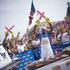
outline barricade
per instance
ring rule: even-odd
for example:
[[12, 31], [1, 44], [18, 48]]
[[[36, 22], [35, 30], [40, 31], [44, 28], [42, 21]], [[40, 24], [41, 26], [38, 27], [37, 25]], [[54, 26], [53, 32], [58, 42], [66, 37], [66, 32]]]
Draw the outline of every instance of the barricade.
[[16, 70], [25, 70], [25, 66], [28, 64], [29, 64], [35, 60], [32, 50], [26, 50], [23, 52], [17, 53], [16, 56], [17, 57], [19, 58], [19, 63], [17, 67], [16, 66]]
[[55, 55], [56, 50], [58, 53], [63, 51], [64, 48], [65, 50], [65, 48], [70, 46], [70, 42], [63, 42], [65, 43], [57, 44], [52, 44], [51, 46], [53, 50], [53, 51]]
[[35, 58], [35, 60], [37, 60], [41, 58], [41, 47], [38, 47], [33, 49], [33, 53]]

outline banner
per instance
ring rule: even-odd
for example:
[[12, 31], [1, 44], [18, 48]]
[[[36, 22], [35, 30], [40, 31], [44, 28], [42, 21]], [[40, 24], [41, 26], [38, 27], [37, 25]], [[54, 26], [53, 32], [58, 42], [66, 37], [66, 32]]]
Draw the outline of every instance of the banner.
[[3, 47], [1, 44], [0, 49], [0, 68], [1, 68], [8, 64], [12, 61], [7, 52]]

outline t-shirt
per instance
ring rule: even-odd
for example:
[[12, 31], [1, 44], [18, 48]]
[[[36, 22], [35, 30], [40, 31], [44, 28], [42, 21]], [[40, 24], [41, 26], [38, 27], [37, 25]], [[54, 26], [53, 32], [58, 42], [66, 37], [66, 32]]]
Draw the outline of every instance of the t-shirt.
[[37, 40], [33, 40], [32, 43], [33, 46], [38, 46], [40, 44], [40, 40], [39, 39]]

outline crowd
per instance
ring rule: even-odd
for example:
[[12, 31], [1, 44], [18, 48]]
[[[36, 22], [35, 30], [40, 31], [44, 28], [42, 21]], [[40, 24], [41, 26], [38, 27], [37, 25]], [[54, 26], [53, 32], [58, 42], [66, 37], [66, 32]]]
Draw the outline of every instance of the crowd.
[[[2, 44], [4, 48], [8, 51], [9, 54], [14, 54], [18, 52], [23, 52], [21, 51], [32, 49], [33, 50], [38, 47], [39, 47], [43, 48], [41, 47], [42, 43], [42, 39], [43, 37], [47, 38], [48, 37], [50, 45], [51, 47], [52, 44], [56, 44], [59, 45], [66, 42], [70, 42], [70, 34], [69, 29], [70, 31], [69, 26], [70, 28], [69, 24], [70, 22], [69, 18], [70, 14], [70, 4], [68, 1], [67, 5], [68, 3], [67, 13], [67, 17], [66, 15], [65, 20], [57, 22], [52, 25], [52, 23], [50, 23], [48, 18], [46, 19], [45, 17], [46, 23], [46, 25], [43, 24], [45, 23], [40, 23], [40, 21], [39, 20], [35, 23], [39, 22], [39, 23], [37, 23], [41, 25], [36, 25], [38, 24], [34, 25], [34, 27], [26, 32], [21, 39], [19, 38], [20, 34], [20, 32], [18, 33], [16, 37], [15, 38], [13, 32], [11, 32], [11, 34], [12, 38], [8, 38], [9, 34], [8, 30], [6, 33], [5, 31], [5, 37]], [[43, 44], [47, 43], [48, 42], [43, 42]], [[42, 53], [42, 50], [41, 51]]]
[[20, 34], [20, 32], [18, 33], [16, 37], [15, 38], [13, 32], [11, 32], [11, 36], [13, 37], [9, 38], [8, 39], [9, 33], [10, 32], [5, 32], [5, 37], [2, 44], [3, 44], [4, 48], [8, 51], [9, 54], [14, 54], [18, 52], [22, 52], [22, 51], [31, 49], [34, 50], [34, 48], [41, 47], [42, 39], [43, 36], [47, 36], [46, 37], [48, 36], [50, 44], [50, 45], [54, 44], [58, 44], [58, 45], [64, 42], [69, 42], [68, 26], [68, 24], [65, 25], [64, 22], [65, 21], [61, 22], [58, 23], [54, 25], [56, 26], [53, 25], [52, 27], [52, 23], [50, 26], [47, 22], [46, 26], [38, 27], [40, 26], [36, 25], [31, 29], [32, 30], [28, 32], [24, 35], [23, 36], [21, 39], [19, 38]]

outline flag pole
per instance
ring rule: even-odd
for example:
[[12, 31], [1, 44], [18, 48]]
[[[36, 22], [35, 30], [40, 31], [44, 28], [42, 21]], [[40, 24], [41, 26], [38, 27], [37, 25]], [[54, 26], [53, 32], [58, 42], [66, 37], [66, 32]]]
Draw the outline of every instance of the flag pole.
[[27, 32], [28, 32], [29, 26], [30, 25], [32, 24], [33, 16], [35, 12], [35, 8], [33, 2], [35, 0], [32, 0], [31, 5], [31, 9], [29, 17], [29, 20], [27, 28]]
[[35, 0], [32, 0], [31, 5], [31, 9], [29, 17], [29, 22], [28, 23], [26, 32], [28, 36], [29, 26], [30, 25], [32, 24], [33, 16], [35, 12], [35, 8], [33, 2]]

